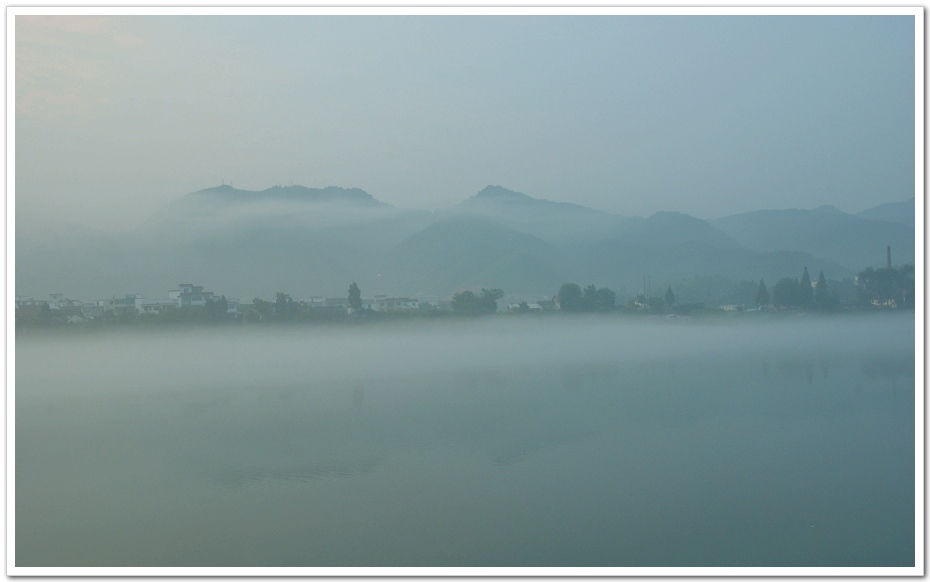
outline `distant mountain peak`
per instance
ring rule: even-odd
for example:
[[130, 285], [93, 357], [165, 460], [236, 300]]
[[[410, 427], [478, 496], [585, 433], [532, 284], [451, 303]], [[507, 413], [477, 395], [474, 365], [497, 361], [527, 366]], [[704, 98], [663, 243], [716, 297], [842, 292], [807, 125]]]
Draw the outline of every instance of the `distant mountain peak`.
[[522, 193], [510, 190], [501, 186], [489, 185], [473, 196], [465, 200], [461, 205], [469, 207], [485, 207], [519, 209], [521, 211], [531, 210], [544, 212], [563, 211], [590, 213], [602, 213], [587, 207], [571, 203], [551, 201], [546, 199], [532, 197]]
[[489, 185], [476, 194], [475, 198], [492, 199], [528, 200], [534, 200], [533, 198], [522, 193], [510, 190], [501, 186], [493, 185]]
[[276, 185], [261, 191], [254, 191], [237, 189], [230, 185], [223, 184], [218, 186], [194, 192], [192, 196], [215, 198], [225, 202], [242, 203], [264, 201], [315, 202], [338, 201], [345, 201], [370, 205], [385, 205], [360, 188], [344, 188], [336, 186], [329, 186], [322, 188], [309, 188], [305, 186], [297, 185], [284, 186]]

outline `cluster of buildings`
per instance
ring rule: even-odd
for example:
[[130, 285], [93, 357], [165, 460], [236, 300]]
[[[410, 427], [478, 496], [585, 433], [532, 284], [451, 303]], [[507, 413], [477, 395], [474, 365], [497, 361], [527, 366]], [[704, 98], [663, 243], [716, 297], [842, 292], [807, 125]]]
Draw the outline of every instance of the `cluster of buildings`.
[[[31, 311], [47, 307], [51, 310], [67, 310], [69, 323], [93, 319], [107, 313], [133, 312], [137, 314], [158, 314], [170, 309], [186, 309], [204, 307], [209, 300], [218, 298], [219, 294], [204, 290], [203, 286], [184, 283], [177, 289], [169, 291], [167, 298], [146, 298], [143, 294], [133, 293], [87, 302], [65, 298], [62, 294], [51, 294], [48, 299], [36, 299], [24, 296], [15, 296], [15, 306], [17, 310]], [[379, 295], [372, 298], [362, 298], [362, 309], [383, 312], [414, 311], [427, 307], [451, 310], [451, 301], [437, 301], [405, 297], [390, 297]], [[298, 302], [311, 309], [319, 308], [350, 311], [348, 297], [329, 298], [318, 295]], [[228, 315], [238, 316], [252, 307], [252, 303], [241, 303], [238, 299], [226, 297]]]
[[[62, 294], [51, 294], [47, 300], [38, 300], [18, 294], [15, 299], [16, 310], [42, 308], [46, 306], [53, 311], [67, 310], [75, 313], [69, 316], [69, 320], [92, 319], [108, 312], [134, 312], [140, 314], [153, 314], [160, 313], [170, 308], [182, 308], [203, 307], [207, 301], [215, 296], [214, 292], [204, 291], [202, 286], [190, 284], [181, 284], [178, 289], [169, 291], [166, 299], [148, 299], [142, 294], [132, 293], [107, 299], [96, 300], [88, 302], [65, 298]], [[239, 300], [227, 298], [228, 313], [239, 313]]]

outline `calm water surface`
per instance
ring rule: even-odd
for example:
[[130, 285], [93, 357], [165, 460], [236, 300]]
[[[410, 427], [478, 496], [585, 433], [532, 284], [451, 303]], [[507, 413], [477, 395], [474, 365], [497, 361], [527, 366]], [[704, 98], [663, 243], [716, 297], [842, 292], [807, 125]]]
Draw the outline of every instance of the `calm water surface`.
[[15, 566], [913, 566], [915, 557], [915, 368], [913, 314], [868, 317], [687, 324], [555, 318], [495, 318], [485, 321], [348, 327], [182, 331], [16, 338]]

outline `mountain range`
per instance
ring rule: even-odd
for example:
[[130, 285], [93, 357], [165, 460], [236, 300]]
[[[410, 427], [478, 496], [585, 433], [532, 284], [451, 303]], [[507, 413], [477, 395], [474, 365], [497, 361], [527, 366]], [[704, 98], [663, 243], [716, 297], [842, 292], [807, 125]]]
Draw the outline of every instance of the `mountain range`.
[[783, 276], [799, 277], [806, 266], [815, 278], [820, 270], [833, 281], [848, 277], [868, 266], [884, 266], [887, 246], [891, 245], [895, 265], [914, 261], [914, 201], [882, 205], [855, 215], [828, 206], [809, 210], [761, 210], [708, 221], [677, 212], [660, 212], [646, 218], [616, 215], [569, 203], [540, 199], [492, 185], [456, 205], [433, 212], [402, 210], [381, 202], [360, 189], [277, 186], [256, 193], [225, 185], [181, 196], [157, 212], [135, 232], [118, 235], [80, 235], [39, 238], [16, 232], [16, 293], [40, 298], [54, 292], [86, 300], [139, 291], [149, 297], [163, 297], [180, 282], [193, 282], [211, 290], [248, 301], [255, 297], [271, 298], [280, 290], [300, 299], [314, 295], [343, 296], [350, 282], [357, 282], [366, 297], [378, 294], [446, 298], [463, 289], [501, 288], [509, 299], [551, 296], [567, 281], [638, 292], [648, 280], [654, 289], [699, 277], [723, 277], [736, 282], [764, 279], [772, 285]]

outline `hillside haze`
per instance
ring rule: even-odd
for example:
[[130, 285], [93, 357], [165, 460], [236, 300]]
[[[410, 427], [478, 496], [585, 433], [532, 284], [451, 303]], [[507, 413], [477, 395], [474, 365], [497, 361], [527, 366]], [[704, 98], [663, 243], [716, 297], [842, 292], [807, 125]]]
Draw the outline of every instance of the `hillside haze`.
[[784, 276], [797, 277], [806, 266], [813, 275], [822, 270], [828, 279], [843, 279], [868, 266], [884, 266], [886, 245], [892, 246], [895, 265], [914, 260], [914, 226], [875, 218], [906, 217], [907, 202], [879, 207], [853, 216], [830, 206], [809, 210], [764, 210], [707, 221], [679, 212], [660, 212], [647, 217], [621, 216], [570, 203], [540, 199], [499, 186], [489, 186], [456, 205], [432, 213], [395, 208], [358, 188], [279, 186], [253, 192], [223, 185], [183, 195], [161, 209], [134, 233], [115, 235], [90, 234], [52, 235], [17, 232], [16, 263], [16, 293], [42, 298], [54, 292], [85, 301], [133, 292], [162, 298], [181, 281], [204, 285], [209, 290], [246, 301], [285, 292], [299, 299], [315, 295], [343, 297], [350, 282], [357, 282], [365, 295], [405, 295], [446, 299], [462, 289], [501, 288], [508, 298], [550, 298], [564, 281], [637, 291], [647, 279], [660, 287], [710, 275], [735, 282], [766, 280], [771, 284]]
[[[728, 216], [714, 221], [713, 225], [731, 237], [746, 249], [759, 252], [786, 251], [806, 252], [854, 269], [858, 266], [881, 265], [886, 256], [886, 246], [892, 246], [894, 263], [914, 262], [915, 228], [914, 223], [905, 224], [847, 214], [832, 206], [823, 206], [812, 210], [765, 210]], [[863, 216], [890, 215], [880, 208], [873, 212], [865, 212]]]

